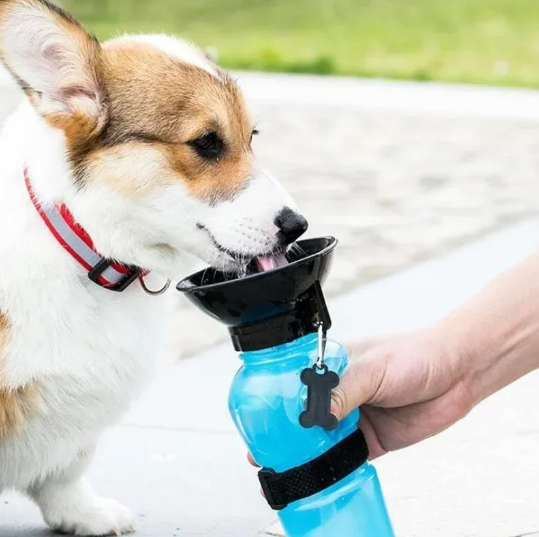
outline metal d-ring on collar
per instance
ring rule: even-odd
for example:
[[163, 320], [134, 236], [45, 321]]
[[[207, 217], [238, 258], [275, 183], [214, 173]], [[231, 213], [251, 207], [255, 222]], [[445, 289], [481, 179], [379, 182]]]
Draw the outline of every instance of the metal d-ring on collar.
[[139, 279], [140, 283], [143, 290], [148, 294], [154, 296], [162, 295], [163, 294], [167, 291], [171, 284], [171, 280], [169, 279], [168, 278], [164, 286], [160, 289], [156, 291], [150, 290], [146, 285], [144, 281], [144, 276], [140, 274]]

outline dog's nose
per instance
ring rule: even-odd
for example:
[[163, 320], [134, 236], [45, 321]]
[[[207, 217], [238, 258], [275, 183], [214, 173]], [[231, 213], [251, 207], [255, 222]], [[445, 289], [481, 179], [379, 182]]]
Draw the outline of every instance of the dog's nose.
[[280, 238], [283, 243], [288, 245], [296, 241], [299, 237], [305, 233], [308, 227], [308, 222], [303, 216], [295, 212], [286, 206], [282, 211], [280, 211], [275, 220], [275, 224], [279, 229]]

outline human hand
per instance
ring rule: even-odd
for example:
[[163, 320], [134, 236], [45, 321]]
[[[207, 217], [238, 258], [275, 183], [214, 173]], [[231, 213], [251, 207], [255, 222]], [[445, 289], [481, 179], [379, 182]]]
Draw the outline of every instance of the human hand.
[[356, 408], [361, 406], [361, 417], [360, 426], [366, 437], [369, 447], [371, 460], [388, 452], [406, 447], [441, 432], [465, 416], [475, 405], [468, 384], [470, 367], [462, 354], [446, 346], [444, 335], [434, 328], [410, 333], [373, 338], [350, 346], [350, 366], [342, 377], [340, 385], [333, 393], [332, 411], [340, 420]]
[[[368, 442], [371, 460], [388, 452], [409, 446], [444, 430], [467, 414], [473, 406], [471, 394], [467, 384], [469, 367], [460, 355], [445, 348], [443, 335], [435, 328], [411, 333], [376, 337], [349, 346], [350, 364], [342, 378], [339, 387], [333, 391], [332, 412], [341, 420], [356, 408], [361, 407], [360, 425]], [[255, 464], [254, 460], [249, 456], [250, 463]]]
[[[361, 414], [359, 426], [365, 435], [369, 449], [369, 460], [374, 459], [392, 451], [409, 446], [443, 431], [468, 414], [475, 404], [470, 383], [473, 376], [474, 368], [454, 340], [437, 327], [409, 333], [377, 337], [347, 346], [351, 362], [342, 376], [339, 386], [332, 392], [332, 412], [340, 421], [360, 406]], [[260, 467], [249, 453], [248, 460], [253, 466]]]

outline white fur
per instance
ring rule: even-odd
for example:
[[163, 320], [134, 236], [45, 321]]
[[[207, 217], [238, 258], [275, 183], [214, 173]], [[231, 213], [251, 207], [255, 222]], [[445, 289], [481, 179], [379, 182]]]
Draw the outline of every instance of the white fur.
[[[134, 517], [115, 501], [99, 498], [82, 478], [102, 430], [117, 421], [151, 376], [156, 357], [161, 354], [169, 311], [166, 298], [148, 297], [136, 283], [122, 293], [108, 292], [89, 281], [83, 269], [62, 249], [41, 220], [29, 198], [23, 179], [23, 167], [28, 166], [35, 192], [41, 203], [65, 202], [92, 237], [104, 255], [135, 264], [173, 278], [185, 270], [186, 254], [193, 254], [216, 265], [231, 268], [237, 263], [213, 243], [216, 239], [223, 248], [248, 256], [266, 253], [275, 247], [278, 231], [273, 222], [277, 213], [285, 206], [293, 207], [291, 199], [266, 172], [258, 171], [243, 192], [234, 199], [211, 206], [191, 198], [179, 181], [161, 191], [132, 199], [107, 187], [106, 183], [89, 181], [85, 188], [77, 189], [65, 156], [64, 132], [50, 128], [27, 99], [7, 122], [0, 138], [0, 310], [10, 321], [9, 340], [1, 355], [1, 389], [18, 388], [34, 382], [39, 388], [39, 410], [27, 419], [19, 433], [0, 441], [0, 490], [12, 488], [28, 493], [40, 507], [46, 520], [53, 528], [79, 535], [98, 535], [131, 531]], [[56, 90], [48, 69], [40, 69], [40, 57], [29, 56], [10, 54], [11, 68], [32, 78], [48, 103], [55, 100]], [[133, 181], [145, 182], [144, 156], [132, 157]], [[8, 36], [8, 44], [15, 49], [19, 48], [15, 34]], [[171, 38], [162, 38], [172, 46]]]
[[128, 35], [120, 38], [116, 41], [125, 41], [146, 43], [185, 63], [191, 64], [204, 70], [214, 76], [218, 76], [218, 72], [213, 64], [204, 54], [201, 50], [187, 40], [181, 39], [163, 34], [150, 34], [146, 35]]

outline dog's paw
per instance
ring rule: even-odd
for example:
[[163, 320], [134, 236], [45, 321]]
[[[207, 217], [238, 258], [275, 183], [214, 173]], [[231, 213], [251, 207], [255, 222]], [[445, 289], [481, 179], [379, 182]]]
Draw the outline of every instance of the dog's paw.
[[46, 522], [56, 532], [67, 535], [88, 536], [117, 536], [128, 533], [136, 532], [134, 517], [128, 509], [114, 500], [105, 498], [98, 498], [90, 505], [72, 506], [69, 511], [63, 510], [56, 513], [52, 512], [47, 513]]

